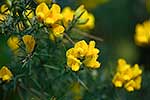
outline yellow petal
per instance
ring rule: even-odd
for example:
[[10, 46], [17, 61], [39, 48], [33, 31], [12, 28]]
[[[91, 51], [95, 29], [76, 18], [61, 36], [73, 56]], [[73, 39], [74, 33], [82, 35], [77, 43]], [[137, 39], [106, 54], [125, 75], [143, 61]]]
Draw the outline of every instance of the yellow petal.
[[55, 37], [59, 37], [63, 36], [63, 33], [65, 29], [64, 28], [64, 27], [58, 24], [53, 24], [52, 27], [52, 31], [55, 36]]
[[22, 38], [26, 48], [26, 52], [28, 53], [32, 53], [34, 49], [35, 45], [35, 40], [33, 36], [31, 35], [24, 35], [23, 38]]
[[49, 11], [49, 14], [48, 12], [47, 16], [44, 21], [45, 24], [51, 24], [51, 25], [62, 19], [62, 16], [60, 12], [61, 12], [61, 9], [59, 5], [55, 4], [53, 4]]
[[136, 85], [135, 88], [136, 89], [140, 89], [141, 87], [142, 77], [140, 76], [138, 76], [135, 80]]
[[43, 2], [44, 3], [40, 3], [37, 7], [36, 10], [35, 14], [36, 13], [37, 18], [41, 21], [43, 21], [47, 16], [49, 12], [49, 9], [47, 5]]
[[136, 84], [135, 85], [135, 81], [131, 80], [125, 84], [124, 87], [125, 87], [127, 91], [132, 92], [130, 91], [134, 91], [134, 88]]
[[73, 56], [72, 57], [71, 55], [67, 57], [67, 64], [70, 68], [71, 67], [72, 70], [74, 71], [78, 71], [80, 67], [81, 63], [80, 60], [79, 60]]
[[7, 41], [8, 46], [9, 46], [12, 51], [16, 51], [19, 47], [20, 43], [18, 42], [20, 41], [18, 37], [16, 36], [11, 36]]
[[0, 70], [0, 79], [1, 77], [3, 81], [10, 81], [13, 76], [10, 70], [5, 66], [3, 66]]

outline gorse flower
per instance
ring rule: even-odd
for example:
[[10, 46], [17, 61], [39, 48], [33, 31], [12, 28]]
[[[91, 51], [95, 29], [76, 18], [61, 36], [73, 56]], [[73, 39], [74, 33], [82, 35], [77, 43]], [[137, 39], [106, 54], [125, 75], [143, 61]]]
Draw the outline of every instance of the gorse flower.
[[64, 28], [63, 26], [58, 23], [58, 20], [59, 22], [62, 18], [61, 9], [59, 5], [57, 4], [52, 4], [51, 8], [49, 9], [47, 5], [44, 3], [42, 3], [38, 5], [36, 9], [36, 15], [38, 19], [38, 20], [44, 22], [47, 26], [48, 24], [49, 29], [51, 29], [49, 37], [50, 37], [50, 39], [54, 40], [55, 37], [61, 37], [63, 36], [62, 32], [63, 33], [65, 29]]
[[52, 27], [52, 29], [51, 29], [53, 33], [52, 34], [56, 37], [62, 37], [63, 35], [64, 29], [65, 31], [64, 27], [58, 24], [53, 24]]
[[136, 26], [136, 30], [135, 28], [136, 33], [134, 37], [135, 39], [136, 44], [141, 46], [144, 45], [150, 45], [150, 27], [149, 29], [150, 25], [150, 21], [146, 21], [142, 24], [137, 24]]
[[84, 7], [84, 5], [80, 5], [75, 11], [73, 10], [69, 7], [65, 7], [62, 12], [63, 18], [63, 23], [65, 27], [67, 27], [69, 23], [69, 22], [73, 21], [74, 17], [76, 20], [78, 17], [77, 26], [78, 27], [82, 29], [93, 29], [95, 25], [95, 19], [93, 15], [94, 14], [88, 13], [88, 12]]
[[141, 81], [142, 79], [141, 77], [142, 71], [139, 67], [138, 64], [135, 64], [132, 68], [129, 64], [128, 65], [124, 59], [119, 59], [118, 62], [117, 72], [116, 73], [112, 80], [113, 84], [117, 87], [122, 87], [124, 84], [124, 88], [128, 91], [131, 92], [129, 91], [134, 91], [134, 89], [140, 89], [141, 85]]
[[7, 81], [8, 82], [12, 79], [13, 75], [9, 69], [5, 66], [3, 66], [0, 70], [0, 79], [2, 79], [2, 81]]
[[20, 41], [18, 37], [16, 36], [11, 36], [7, 41], [7, 43], [10, 48], [13, 52], [17, 53], [19, 48], [20, 42], [18, 41]]
[[22, 38], [22, 39], [24, 43], [26, 48], [26, 52], [28, 53], [32, 53], [34, 49], [35, 45], [35, 40], [33, 36], [31, 35], [24, 35]]
[[80, 65], [83, 64], [88, 67], [93, 68], [98, 68], [100, 67], [100, 63], [97, 61], [99, 50], [95, 48], [95, 41], [90, 41], [89, 45], [83, 40], [78, 42], [77, 42], [74, 47], [74, 48], [69, 49], [66, 53], [67, 59], [67, 65], [74, 71], [78, 71], [80, 69]]
[[36, 15], [39, 20], [44, 22], [46, 24], [53, 24], [62, 19], [61, 10], [60, 6], [56, 4], [52, 4], [52, 7], [49, 9], [47, 5], [44, 3], [42, 3], [38, 5], [36, 9]]

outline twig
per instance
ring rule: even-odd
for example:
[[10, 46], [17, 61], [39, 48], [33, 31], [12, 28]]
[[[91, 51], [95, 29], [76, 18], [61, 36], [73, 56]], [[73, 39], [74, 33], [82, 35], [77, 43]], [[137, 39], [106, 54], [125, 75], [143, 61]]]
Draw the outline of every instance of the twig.
[[72, 30], [86, 37], [96, 40], [101, 42], [104, 41], [102, 38], [94, 36], [85, 32], [81, 31], [77, 29], [73, 28]]
[[65, 33], [64, 34], [64, 35], [74, 46], [75, 42]]
[[53, 69], [54, 70], [58, 70], [59, 72], [60, 69], [54, 66], [44, 64], [43, 66], [47, 68]]

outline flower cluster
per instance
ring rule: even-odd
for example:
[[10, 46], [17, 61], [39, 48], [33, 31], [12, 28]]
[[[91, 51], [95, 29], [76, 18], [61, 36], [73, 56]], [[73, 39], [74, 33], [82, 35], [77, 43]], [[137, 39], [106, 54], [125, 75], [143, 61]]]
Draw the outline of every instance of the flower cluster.
[[5, 66], [3, 66], [0, 70], [0, 79], [2, 79], [2, 81], [7, 81], [8, 82], [12, 79], [13, 75], [9, 69]]
[[136, 27], [136, 31], [135, 29], [136, 33], [135, 36], [135, 40], [136, 44], [141, 46], [144, 45], [150, 45], [150, 27], [149, 29], [150, 25], [150, 21], [146, 21], [142, 24], [138, 24]]
[[97, 60], [99, 51], [96, 47], [95, 49], [95, 41], [90, 41], [89, 45], [83, 40], [78, 42], [77, 42], [74, 47], [69, 49], [66, 53], [67, 59], [67, 65], [74, 71], [78, 71], [80, 69], [80, 65], [83, 63], [86, 66], [92, 68], [98, 68], [100, 67], [100, 63]]
[[[37, 6], [37, 7], [35, 12], [38, 20], [48, 26], [51, 31], [49, 32], [52, 33], [50, 36], [51, 39], [55, 37], [62, 37], [63, 35], [63, 33], [66, 29], [67, 31], [68, 26], [72, 24], [74, 25], [74, 24], [78, 27], [82, 29], [93, 29], [95, 25], [94, 22], [95, 24], [95, 19], [93, 15], [87, 11], [84, 7], [84, 5], [79, 6], [75, 11], [73, 10], [69, 7], [65, 7], [62, 11], [61, 13], [61, 9], [59, 5], [54, 3], [53, 5], [52, 3], [50, 10], [49, 8], [45, 2], [41, 3]], [[63, 26], [61, 22], [61, 20], [63, 22]], [[66, 27], [63, 27], [64, 26]]]
[[117, 87], [122, 87], [123, 85], [125, 89], [130, 92], [130, 91], [134, 91], [135, 89], [137, 90], [141, 88], [141, 84], [142, 76], [141, 78], [142, 71], [139, 67], [138, 64], [135, 64], [132, 68], [130, 64], [127, 64], [125, 60], [123, 59], [119, 59], [118, 62], [117, 72], [116, 73], [112, 80], [113, 84]]
[[63, 17], [61, 13], [61, 9], [59, 5], [57, 4], [52, 4], [51, 8], [49, 9], [47, 5], [45, 4], [47, 3], [42, 2], [44, 3], [40, 3], [37, 7], [36, 10], [35, 14], [36, 12], [37, 19], [45, 24], [52, 30], [52, 34], [56, 37], [60, 37], [63, 35], [60, 33], [63, 33], [65, 29], [64, 28], [63, 26], [59, 24], [59, 22]]

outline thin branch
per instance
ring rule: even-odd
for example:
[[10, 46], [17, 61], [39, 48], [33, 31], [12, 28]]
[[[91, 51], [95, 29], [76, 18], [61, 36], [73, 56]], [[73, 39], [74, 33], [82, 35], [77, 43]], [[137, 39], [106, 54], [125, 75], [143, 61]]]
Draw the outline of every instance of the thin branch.
[[94, 36], [85, 32], [81, 31], [77, 29], [73, 28], [72, 30], [86, 37], [96, 40], [101, 42], [104, 41], [102, 38]]
[[75, 42], [66, 34], [68, 33], [64, 33], [64, 35], [74, 46]]
[[43, 66], [47, 68], [60, 71], [60, 69], [54, 66], [44, 64]]

